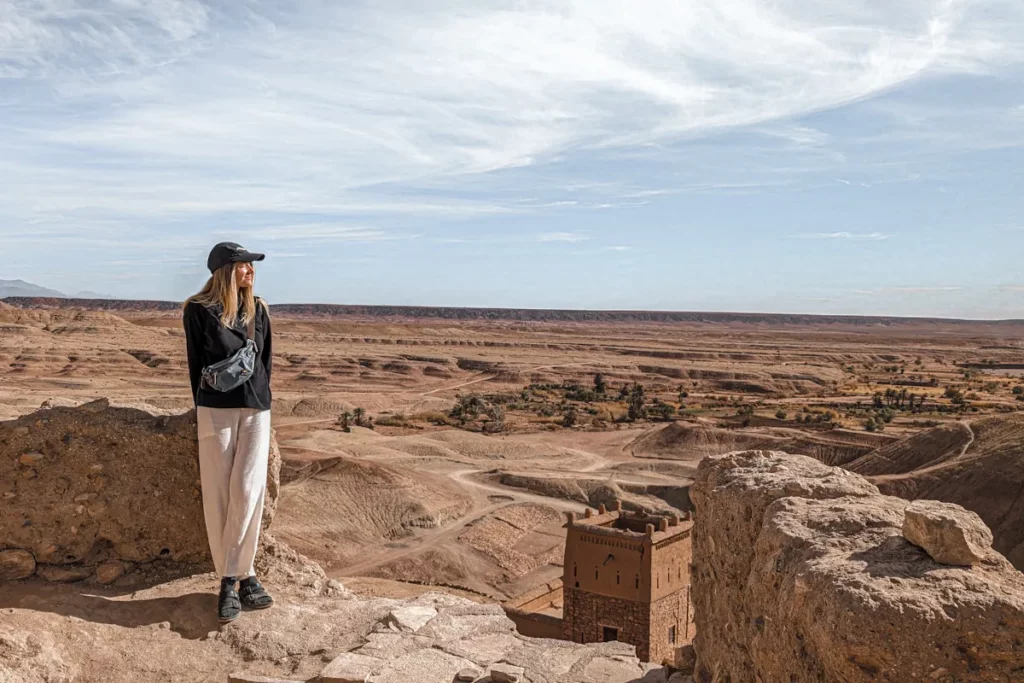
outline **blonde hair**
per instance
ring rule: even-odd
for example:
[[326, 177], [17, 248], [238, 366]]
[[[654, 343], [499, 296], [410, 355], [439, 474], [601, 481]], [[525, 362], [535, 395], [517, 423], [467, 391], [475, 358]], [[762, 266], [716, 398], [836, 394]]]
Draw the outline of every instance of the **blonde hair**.
[[252, 287], [239, 287], [236, 278], [236, 263], [229, 263], [215, 271], [200, 291], [186, 300], [184, 305], [194, 302], [207, 306], [220, 305], [222, 309], [220, 320], [226, 326], [232, 326], [239, 314], [239, 301], [241, 300], [242, 322], [247, 325], [255, 318], [257, 302], [269, 313], [269, 309], [264, 301], [254, 296]]

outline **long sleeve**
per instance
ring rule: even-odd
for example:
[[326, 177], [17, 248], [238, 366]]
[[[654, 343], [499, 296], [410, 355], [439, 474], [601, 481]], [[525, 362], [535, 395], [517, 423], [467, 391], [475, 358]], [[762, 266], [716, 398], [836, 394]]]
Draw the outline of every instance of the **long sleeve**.
[[268, 388], [270, 383], [272, 364], [272, 340], [271, 319], [269, 313], [269, 307], [264, 306], [265, 321], [263, 337], [263, 342], [261, 359], [266, 372]]
[[196, 304], [192, 303], [186, 308], [183, 315], [183, 323], [185, 331], [187, 357], [193, 400], [197, 401], [199, 387], [201, 380], [202, 367], [203, 329]]

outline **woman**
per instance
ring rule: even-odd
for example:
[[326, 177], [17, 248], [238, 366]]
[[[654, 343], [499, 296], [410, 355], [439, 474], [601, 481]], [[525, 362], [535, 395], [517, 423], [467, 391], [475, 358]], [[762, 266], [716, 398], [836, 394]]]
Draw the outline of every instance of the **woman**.
[[[212, 275], [200, 292], [186, 300], [183, 315], [191, 386], [197, 411], [200, 469], [205, 519], [214, 565], [221, 579], [218, 612], [221, 624], [235, 620], [244, 606], [253, 610], [271, 607], [273, 599], [257, 581], [253, 565], [259, 537], [264, 501], [269, 451], [271, 394], [270, 383], [272, 349], [269, 310], [264, 302], [253, 295], [254, 261], [263, 261], [265, 255], [248, 252], [238, 244], [227, 242], [214, 246], [206, 263]], [[256, 351], [251, 377], [235, 389], [220, 392], [203, 379], [203, 368], [228, 358], [246, 346], [251, 329]]]

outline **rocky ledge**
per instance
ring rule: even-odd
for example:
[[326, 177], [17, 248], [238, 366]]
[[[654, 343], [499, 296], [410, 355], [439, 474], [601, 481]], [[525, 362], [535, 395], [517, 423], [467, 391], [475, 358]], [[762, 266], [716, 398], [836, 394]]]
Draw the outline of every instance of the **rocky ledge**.
[[700, 463], [691, 495], [696, 507], [692, 574], [696, 624], [696, 681], [807, 681], [893, 681], [1024, 681], [1024, 576], [991, 547], [992, 535], [978, 517], [958, 506], [884, 496], [862, 477], [808, 458], [775, 452], [752, 451], [707, 458]]

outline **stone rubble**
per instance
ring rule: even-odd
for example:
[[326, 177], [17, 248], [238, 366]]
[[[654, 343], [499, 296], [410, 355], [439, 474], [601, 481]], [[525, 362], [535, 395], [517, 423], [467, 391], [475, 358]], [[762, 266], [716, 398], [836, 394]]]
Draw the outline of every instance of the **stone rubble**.
[[[670, 671], [638, 661], [634, 647], [620, 643], [578, 644], [565, 641], [528, 638], [517, 633], [499, 605], [478, 603], [443, 593], [428, 593], [412, 600], [347, 598], [331, 603], [331, 611], [317, 617], [327, 628], [313, 632], [307, 607], [286, 604], [275, 608], [279, 613], [263, 622], [240, 620], [212, 637], [227, 644], [256, 666], [312, 656], [319, 651], [327, 660], [318, 676], [304, 680], [316, 683], [448, 683], [457, 680], [480, 682], [516, 681], [528, 683], [667, 683]], [[432, 614], [416, 628], [401, 616]], [[396, 612], [406, 628], [394, 631]]]

